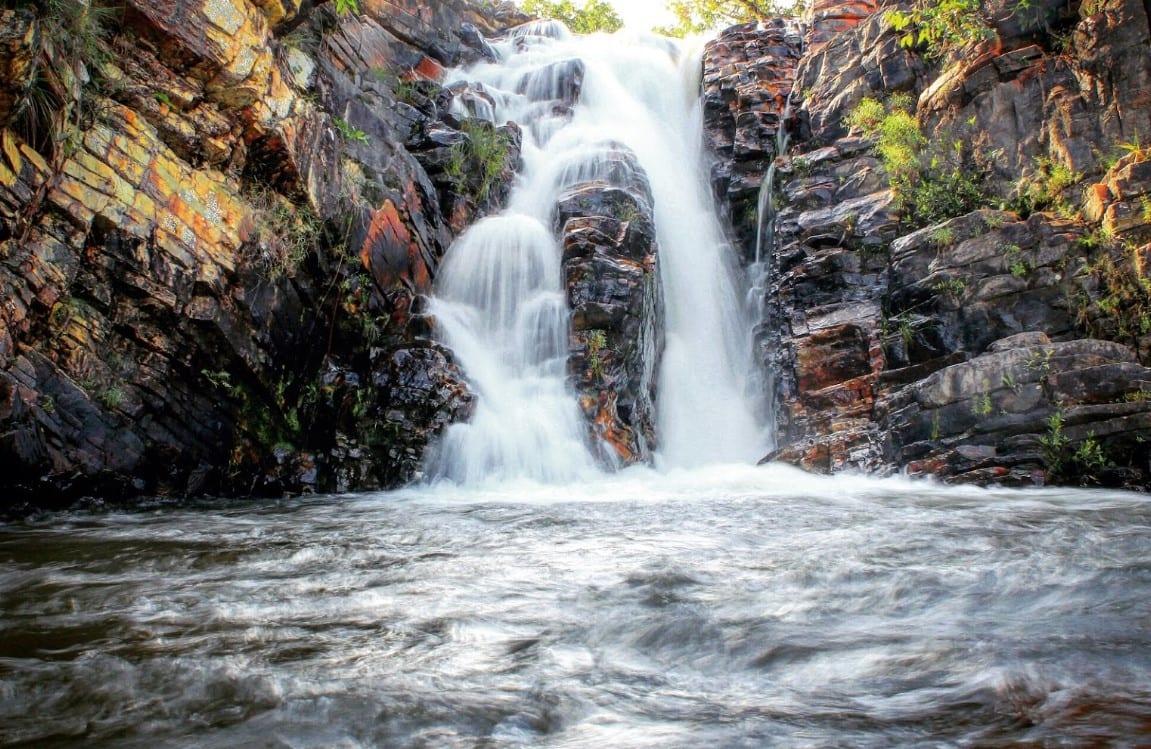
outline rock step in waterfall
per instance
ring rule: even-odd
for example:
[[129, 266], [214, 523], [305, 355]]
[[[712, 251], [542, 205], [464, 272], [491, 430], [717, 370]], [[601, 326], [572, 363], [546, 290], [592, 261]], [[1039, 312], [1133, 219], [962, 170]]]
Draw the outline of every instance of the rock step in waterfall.
[[463, 482], [515, 477], [567, 482], [600, 469], [653, 461], [667, 467], [758, 459], [768, 443], [760, 387], [751, 355], [751, 329], [743, 307], [743, 279], [714, 207], [703, 159], [702, 113], [698, 99], [700, 56], [691, 46], [652, 36], [573, 36], [557, 22], [537, 22], [514, 29], [492, 45], [500, 59], [448, 73], [457, 114], [517, 124], [523, 131], [523, 168], [503, 213], [480, 221], [449, 248], [431, 305], [439, 336], [454, 351], [479, 398], [471, 421], [451, 426], [431, 460], [431, 474]]

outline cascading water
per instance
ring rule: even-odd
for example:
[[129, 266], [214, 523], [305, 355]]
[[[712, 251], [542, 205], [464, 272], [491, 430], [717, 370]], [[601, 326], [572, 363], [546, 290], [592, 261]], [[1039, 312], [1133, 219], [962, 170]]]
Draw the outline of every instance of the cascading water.
[[[754, 260], [747, 271], [751, 281], [747, 305], [751, 318], [761, 325], [767, 321], [767, 301], [775, 259], [777, 210], [774, 194], [778, 163], [774, 160], [769, 166], [761, 185], [758, 197], [755, 253]], [[786, 154], [790, 136], [786, 124], [792, 114], [790, 97], [785, 104], [776, 134], [775, 153], [778, 157]], [[762, 378], [760, 391], [764, 393], [766, 402], [770, 404], [774, 402], [776, 384], [772, 367], [765, 366], [758, 369], [758, 373]], [[767, 412], [768, 434], [774, 439], [775, 430], [774, 409], [769, 407]]]
[[762, 406], [756, 395], [748, 325], [734, 255], [723, 234], [702, 170], [702, 113], [698, 98], [700, 51], [661, 37], [631, 34], [572, 36], [560, 23], [548, 22], [521, 27], [496, 46], [500, 63], [483, 63], [452, 75], [481, 86], [494, 105], [471, 104], [467, 112], [501, 123], [514, 120], [523, 130], [523, 169], [502, 215], [480, 221], [453, 245], [441, 270], [432, 307], [442, 339], [454, 350], [480, 397], [472, 422], [451, 427], [433, 461], [433, 474], [463, 481], [520, 476], [549, 481], [571, 480], [595, 470], [575, 399], [565, 385], [568, 320], [552, 216], [562, 190], [611, 167], [605, 155], [619, 143], [633, 151], [651, 183], [666, 307], [666, 345], [658, 388], [659, 464], [668, 467], [756, 460], [769, 442], [760, 420]]

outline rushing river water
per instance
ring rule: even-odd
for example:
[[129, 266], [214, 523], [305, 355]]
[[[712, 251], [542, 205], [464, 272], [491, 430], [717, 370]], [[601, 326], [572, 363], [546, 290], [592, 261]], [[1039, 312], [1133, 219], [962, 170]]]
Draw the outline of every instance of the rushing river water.
[[44, 747], [634, 747], [1147, 746], [1151, 738], [1151, 505], [1139, 494], [1068, 491], [989, 491], [857, 478], [815, 479], [784, 468], [719, 467], [664, 475], [639, 470], [563, 488], [529, 484], [462, 490], [445, 485], [390, 494], [53, 516], [0, 528], [0, 743]]

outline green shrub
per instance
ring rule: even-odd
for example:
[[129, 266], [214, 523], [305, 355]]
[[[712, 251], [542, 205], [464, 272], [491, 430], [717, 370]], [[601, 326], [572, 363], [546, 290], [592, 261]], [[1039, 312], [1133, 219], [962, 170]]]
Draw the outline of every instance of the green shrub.
[[507, 136], [489, 123], [473, 121], [468, 121], [461, 128], [467, 138], [452, 146], [448, 163], [445, 170], [448, 176], [459, 183], [473, 183], [476, 187], [475, 195], [480, 202], [486, 200], [504, 172], [510, 150], [510, 146]]
[[367, 143], [369, 140], [367, 133], [353, 126], [345, 120], [338, 117], [333, 117], [333, 124], [344, 140], [351, 142]]
[[917, 0], [909, 10], [890, 10], [885, 15], [885, 19], [895, 31], [900, 33], [900, 44], [905, 48], [922, 50], [930, 57], [941, 57], [946, 51], [967, 49], [993, 36], [993, 31], [983, 12], [983, 3], [978, 0]]
[[904, 222], [914, 228], [941, 222], [988, 205], [989, 199], [983, 185], [983, 172], [966, 152], [967, 147], [962, 141], [930, 140], [925, 137], [915, 116], [906, 108], [913, 104], [910, 97], [890, 98], [886, 105], [873, 98], [864, 98], [844, 120], [851, 128], [876, 141], [876, 151], [885, 168], [898, 206], [904, 213]]

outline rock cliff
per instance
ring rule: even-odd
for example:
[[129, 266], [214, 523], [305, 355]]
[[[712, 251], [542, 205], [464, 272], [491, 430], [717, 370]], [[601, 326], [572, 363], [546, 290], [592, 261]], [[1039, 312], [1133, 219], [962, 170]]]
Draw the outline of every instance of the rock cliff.
[[[774, 197], [779, 211], [759, 336], [765, 364], [775, 372], [779, 449], [769, 457], [823, 472], [852, 469], [936, 475], [950, 481], [1106, 484], [1145, 488], [1150, 480], [1151, 318], [1145, 267], [1151, 232], [1147, 177], [1151, 128], [1151, 44], [1146, 6], [1129, 0], [1091, 2], [992, 3], [985, 10], [989, 35], [966, 56], [902, 43], [887, 11], [908, 8], [903, 3], [816, 2], [801, 54], [775, 24], [731, 28], [711, 44], [704, 63], [706, 129], [717, 156], [717, 196], [731, 213], [733, 235], [751, 257], [754, 226], [748, 200], [778, 155]], [[792, 111], [790, 152], [776, 155], [774, 131]], [[789, 99], [780, 96], [775, 81], [794, 79]]]
[[451, 421], [467, 417], [473, 397], [449, 353], [429, 340], [420, 305], [448, 244], [474, 218], [499, 206], [518, 161], [518, 132], [450, 115], [451, 94], [437, 84], [441, 70], [491, 53], [482, 37], [524, 20], [510, 4], [365, 0], [358, 4], [262, 0], [133, 0], [115, 7], [67, 1], [0, 9], [0, 378], [0, 503], [48, 505], [81, 496], [239, 494], [390, 487], [418, 476], [425, 444]]

